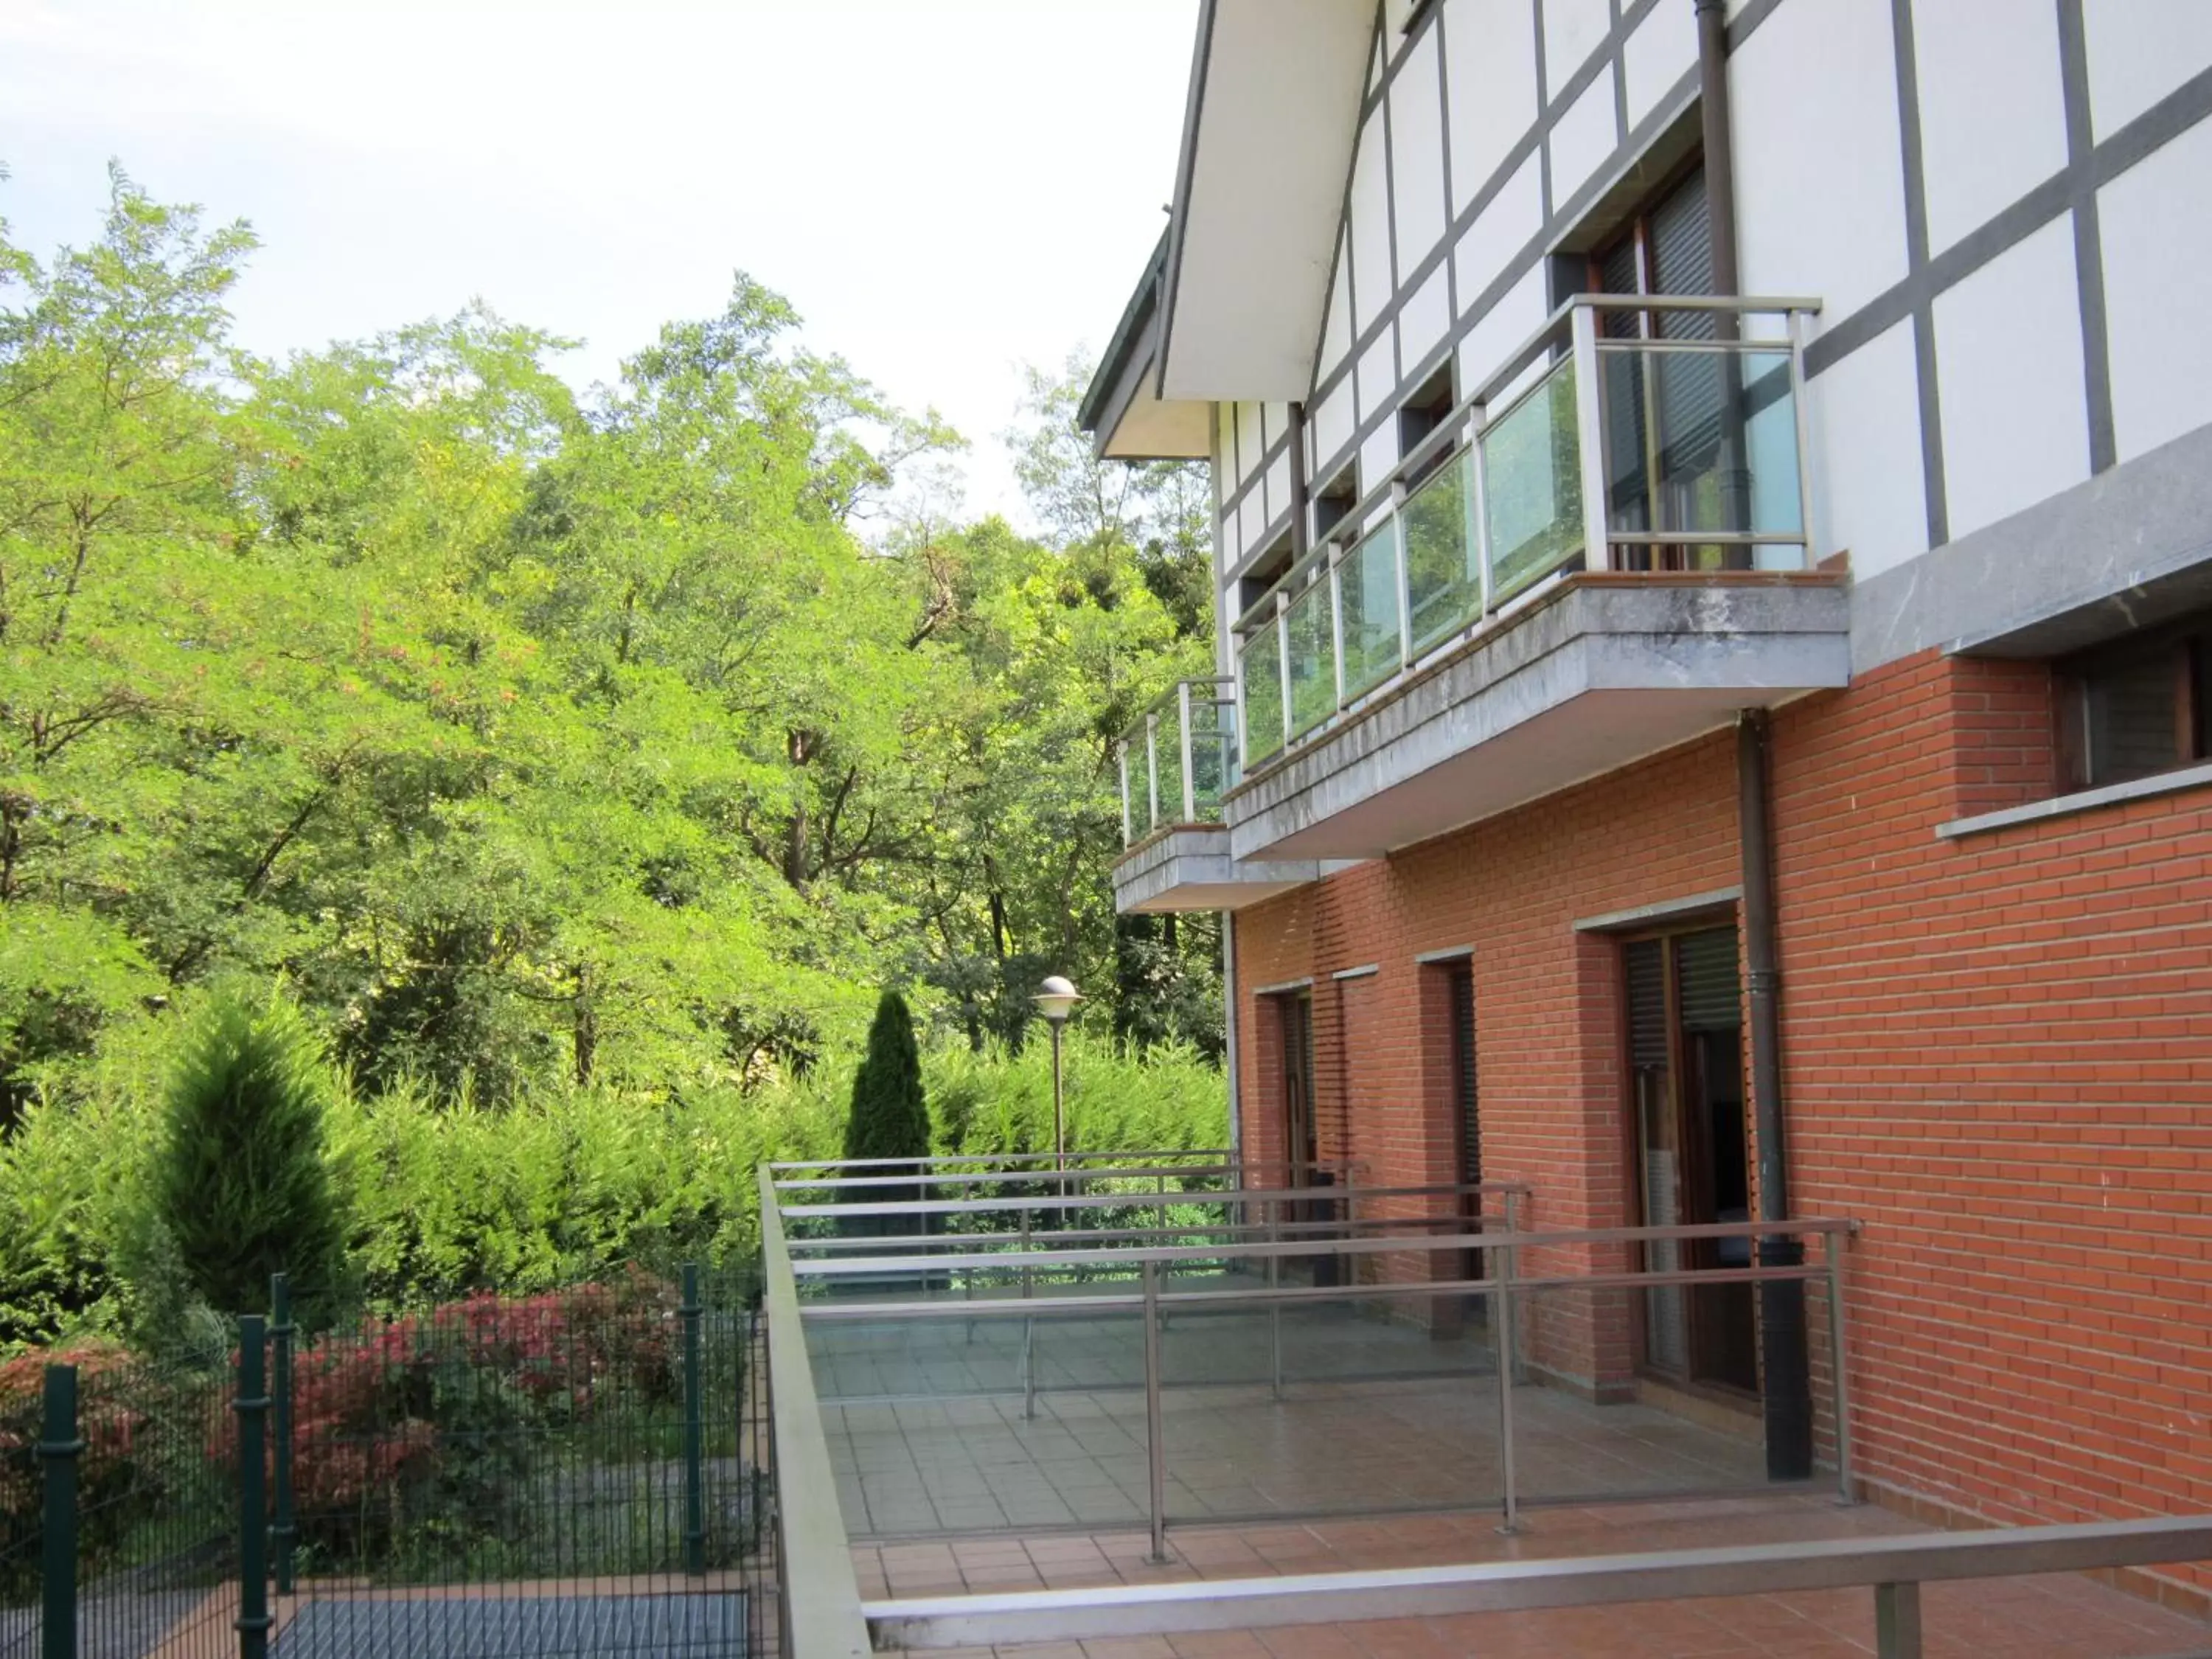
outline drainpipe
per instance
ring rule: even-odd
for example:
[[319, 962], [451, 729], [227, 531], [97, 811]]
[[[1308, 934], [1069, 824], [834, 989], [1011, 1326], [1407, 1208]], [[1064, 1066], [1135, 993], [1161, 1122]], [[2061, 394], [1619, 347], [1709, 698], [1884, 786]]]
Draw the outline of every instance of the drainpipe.
[[[1780, 1057], [1780, 989], [1773, 878], [1772, 830], [1769, 809], [1771, 723], [1767, 710], [1746, 708], [1739, 716], [1737, 741], [1743, 926], [1752, 1051], [1751, 1077], [1757, 1158], [1759, 1217], [1762, 1220], [1787, 1220], [1790, 1215]], [[1768, 1478], [1776, 1480], [1804, 1480], [1813, 1474], [1812, 1410], [1803, 1282], [1762, 1281], [1758, 1288]], [[1795, 1267], [1803, 1262], [1802, 1245], [1796, 1237], [1771, 1237], [1759, 1242], [1759, 1258], [1763, 1266]]]
[[1291, 553], [1293, 564], [1304, 558], [1310, 545], [1310, 517], [1309, 510], [1309, 484], [1306, 445], [1307, 427], [1304, 404], [1294, 401], [1289, 404], [1289, 449], [1292, 512], [1291, 532]]
[[[1751, 1074], [1759, 1220], [1786, 1220], [1790, 1215], [1780, 1060], [1780, 988], [1770, 797], [1771, 720], [1765, 708], [1742, 710], [1736, 730], [1744, 946], [1752, 1053]], [[1761, 1364], [1768, 1475], [1777, 1480], [1806, 1479], [1813, 1471], [1812, 1413], [1803, 1284], [1769, 1281], [1759, 1285]], [[1714, 294], [1734, 296], [1741, 292], [1735, 222], [1725, 0], [1695, 0], [1698, 46], [1702, 137]], [[1748, 524], [1748, 476], [1744, 472], [1741, 410], [1729, 397], [1723, 412], [1723, 493], [1729, 523]], [[1802, 1244], [1793, 1237], [1760, 1240], [1757, 1258], [1765, 1266], [1801, 1266]], [[1718, 314], [1720, 338], [1735, 337], [1735, 318]]]

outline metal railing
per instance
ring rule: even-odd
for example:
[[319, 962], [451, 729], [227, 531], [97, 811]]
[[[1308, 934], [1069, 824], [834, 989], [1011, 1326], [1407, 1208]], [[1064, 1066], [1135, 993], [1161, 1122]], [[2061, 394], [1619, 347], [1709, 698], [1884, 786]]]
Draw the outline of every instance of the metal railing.
[[[1569, 300], [1480, 390], [1457, 407], [1234, 624], [1239, 764], [1245, 772], [1314, 733], [1465, 638], [1556, 575], [1571, 571], [1793, 570], [1810, 564], [1803, 351], [1814, 300], [1589, 295]], [[1635, 335], [1605, 332], [1605, 318], [1633, 319]]]
[[1237, 707], [1231, 678], [1182, 679], [1156, 700], [1116, 742], [1125, 847], [1171, 825], [1220, 823], [1222, 797], [1237, 781]]
[[1053, 1643], [1364, 1620], [1432, 1618], [1474, 1613], [1540, 1610], [1684, 1599], [1788, 1594], [1864, 1587], [1874, 1589], [1878, 1659], [1923, 1659], [1922, 1583], [2136, 1567], [2212, 1559], [2212, 1516], [2144, 1520], [1347, 1572], [884, 1601], [866, 1604], [863, 1613], [880, 1646], [899, 1650]]
[[[1625, 1326], [1629, 1298], [1656, 1291], [1817, 1282], [1826, 1288], [1830, 1353], [1844, 1354], [1842, 1244], [1853, 1224], [1815, 1219], [1587, 1230], [1533, 1230], [1522, 1218], [1528, 1189], [1513, 1183], [1356, 1189], [1356, 1194], [1304, 1188], [1202, 1194], [1221, 1215], [1170, 1217], [1165, 1211], [1191, 1196], [1054, 1194], [775, 1206], [779, 1223], [838, 1225], [906, 1215], [916, 1224], [903, 1234], [828, 1242], [800, 1258], [786, 1248], [803, 1328], [855, 1328], [860, 1346], [843, 1356], [860, 1375], [920, 1379], [848, 1389], [840, 1405], [1018, 1394], [1027, 1419], [1054, 1385], [1039, 1378], [1039, 1324], [1075, 1321], [1085, 1356], [1063, 1388], [1090, 1396], [1142, 1389], [1149, 1523], [1156, 1553], [1164, 1548], [1168, 1450], [1161, 1428], [1161, 1331], [1169, 1320], [1257, 1315], [1261, 1322], [1227, 1334], [1264, 1344], [1265, 1367], [1220, 1378], [1228, 1385], [1267, 1383], [1273, 1399], [1284, 1397], [1285, 1316], [1304, 1308], [1421, 1309], [1420, 1317], [1457, 1325], [1464, 1309], [1480, 1307], [1481, 1373], [1496, 1377], [1496, 1481], [1504, 1524], [1515, 1526], [1524, 1496], [1516, 1462], [1516, 1393], [1527, 1380], [1592, 1370], [1591, 1352], [1619, 1343], [1605, 1327]], [[1654, 1270], [1629, 1264], [1634, 1253], [1656, 1244], [1739, 1240], [1784, 1237], [1820, 1237], [1826, 1248], [1816, 1263]], [[921, 1334], [940, 1321], [965, 1327], [969, 1349], [979, 1322], [1006, 1328], [996, 1352], [914, 1357]], [[1832, 1449], [1839, 1491], [1851, 1490], [1847, 1368], [1829, 1367]], [[1160, 1202], [1156, 1225], [1117, 1223], [1057, 1233], [1048, 1224], [1085, 1210]], [[1356, 1381], [1433, 1374], [1416, 1355], [1411, 1371], [1390, 1372], [1358, 1342]], [[1536, 1495], [1584, 1503], [1649, 1493], [1575, 1491]], [[993, 1231], [932, 1232], [994, 1216], [1018, 1222]], [[1128, 1355], [1130, 1322], [1143, 1342], [1140, 1367]], [[1444, 1363], [1469, 1376], [1464, 1348]], [[1593, 1296], [1620, 1304], [1594, 1313]], [[1493, 1196], [1510, 1214], [1489, 1214]], [[1469, 1507], [1464, 1493], [1443, 1507]]]

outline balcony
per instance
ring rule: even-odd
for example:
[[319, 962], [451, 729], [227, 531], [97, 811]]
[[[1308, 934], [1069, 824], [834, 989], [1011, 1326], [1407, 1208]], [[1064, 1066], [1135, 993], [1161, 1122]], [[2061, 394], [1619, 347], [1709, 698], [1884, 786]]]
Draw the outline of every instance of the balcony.
[[1118, 747], [1125, 854], [1113, 871], [1116, 910], [1125, 914], [1237, 908], [1315, 879], [1320, 871], [1310, 862], [1236, 864], [1221, 812], [1223, 797], [1237, 781], [1238, 763], [1233, 680], [1202, 678], [1181, 681], [1149, 708], [1121, 738]]
[[1810, 301], [1587, 296], [1572, 301], [1344, 518], [1345, 529], [1304, 556], [1234, 625], [1241, 776], [1221, 801], [1232, 860], [1372, 858], [1517, 805], [1726, 723], [1740, 709], [1848, 683], [1848, 607], [1842, 577], [1812, 570], [1802, 352]]

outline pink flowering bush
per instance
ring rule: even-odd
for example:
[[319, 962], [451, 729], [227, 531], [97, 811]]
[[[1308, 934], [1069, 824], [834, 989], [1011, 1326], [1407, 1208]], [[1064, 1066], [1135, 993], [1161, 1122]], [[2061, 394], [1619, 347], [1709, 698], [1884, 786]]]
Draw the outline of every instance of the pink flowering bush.
[[[303, 1345], [293, 1358], [291, 1459], [295, 1515], [301, 1547], [337, 1561], [382, 1558], [425, 1527], [509, 1539], [521, 1529], [523, 1488], [540, 1446], [614, 1413], [672, 1402], [679, 1390], [680, 1335], [674, 1286], [635, 1271], [613, 1281], [514, 1299], [482, 1293], [410, 1316], [367, 1319], [353, 1329], [325, 1334]], [[227, 1467], [234, 1466], [234, 1449], [218, 1434], [208, 1449]]]

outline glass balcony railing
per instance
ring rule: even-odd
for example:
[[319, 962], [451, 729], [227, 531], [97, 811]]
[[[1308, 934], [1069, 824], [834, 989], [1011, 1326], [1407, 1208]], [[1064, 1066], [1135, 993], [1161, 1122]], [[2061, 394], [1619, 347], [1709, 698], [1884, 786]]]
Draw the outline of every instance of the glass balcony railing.
[[1796, 570], [1808, 565], [1802, 355], [1812, 301], [1588, 295], [1571, 301], [1494, 377], [1345, 517], [1346, 532], [1308, 554], [1237, 623], [1236, 694], [1248, 769], [1304, 740], [1552, 577], [1572, 572], [1656, 573]]
[[1144, 840], [1158, 830], [1176, 824], [1219, 823], [1221, 799], [1237, 778], [1237, 709], [1231, 679], [1200, 678], [1182, 680], [1156, 701], [1120, 739], [1118, 745], [1125, 847]]

